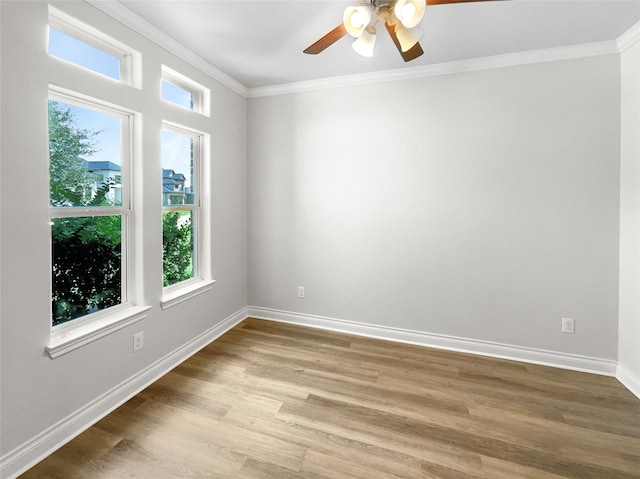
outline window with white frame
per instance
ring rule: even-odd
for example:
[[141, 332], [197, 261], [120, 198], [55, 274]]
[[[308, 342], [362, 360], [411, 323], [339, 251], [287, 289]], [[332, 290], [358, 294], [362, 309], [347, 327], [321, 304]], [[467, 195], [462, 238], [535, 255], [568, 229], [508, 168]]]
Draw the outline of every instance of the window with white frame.
[[171, 287], [195, 279], [202, 279], [199, 248], [200, 244], [201, 187], [200, 178], [203, 141], [203, 134], [174, 124], [164, 123], [162, 131], [162, 205], [163, 259], [163, 287]]
[[50, 26], [49, 31], [49, 38], [48, 51], [49, 55], [54, 56], [61, 59], [116, 80], [121, 80], [121, 59], [117, 56], [106, 52], [62, 31]]
[[206, 88], [182, 74], [164, 65], [162, 66], [161, 95], [163, 100], [209, 117], [209, 101], [210, 91]]
[[[51, 358], [55, 358], [144, 318], [151, 306], [139, 304], [136, 300], [139, 296], [134, 289], [134, 247], [139, 248], [140, 238], [133, 239], [132, 175], [134, 131], [139, 134], [140, 113], [119, 102], [109, 91], [109, 82], [116, 81], [135, 89], [141, 89], [141, 54], [116, 39], [50, 5], [47, 52], [51, 58], [49, 80], [56, 83], [49, 86], [48, 115], [51, 266], [51, 337], [46, 349]], [[74, 81], [72, 90], [65, 83], [79, 72], [78, 67], [87, 72], [81, 85]], [[105, 97], [95, 93], [105, 86]]]
[[[141, 168], [133, 158], [133, 140], [143, 134], [138, 128], [141, 115], [113, 96], [107, 85], [113, 80], [141, 90], [141, 55], [117, 40], [49, 5], [48, 51], [52, 72], [48, 103], [51, 248], [51, 278], [52, 336], [47, 349], [52, 359], [143, 318], [150, 307], [135, 303], [140, 294], [133, 289], [140, 281], [138, 265], [133, 256], [146, 238], [134, 237], [134, 214], [132, 197], [140, 198], [146, 182], [132, 178], [132, 172]], [[163, 280], [162, 308], [165, 309], [211, 289], [209, 241], [207, 211], [202, 211], [203, 196], [208, 199], [207, 187], [203, 191], [202, 170], [203, 156], [208, 153], [209, 135], [201, 131], [203, 115], [209, 116], [210, 90], [162, 64], [160, 80], [162, 93], [157, 103], [169, 102], [193, 111], [185, 115], [170, 107], [165, 110], [167, 117], [161, 126], [162, 200], [162, 230]], [[86, 90], [73, 81], [73, 92], [64, 80], [80, 73], [79, 68], [85, 69], [86, 82], [93, 85]], [[103, 84], [106, 88], [104, 96], [97, 92]]]
[[64, 61], [107, 77], [133, 86], [137, 88], [141, 88], [141, 57], [140, 53], [89, 25], [80, 21], [53, 7], [49, 6], [48, 54]]
[[162, 96], [163, 100], [170, 102], [187, 109], [194, 110], [194, 96], [193, 92], [174, 84], [175, 83], [162, 79]]
[[129, 231], [131, 231], [130, 164], [132, 113], [99, 100], [76, 96], [72, 93], [51, 88], [48, 105], [50, 203], [52, 268], [52, 325], [57, 326], [102, 311], [127, 304], [130, 300], [128, 264], [129, 260]]

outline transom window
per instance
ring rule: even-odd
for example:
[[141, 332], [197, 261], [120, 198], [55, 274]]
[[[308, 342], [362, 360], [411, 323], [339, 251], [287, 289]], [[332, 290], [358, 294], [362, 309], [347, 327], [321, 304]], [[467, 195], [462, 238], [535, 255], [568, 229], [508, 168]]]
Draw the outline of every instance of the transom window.
[[194, 110], [194, 97], [193, 93], [166, 80], [162, 80], [162, 98], [166, 101], [191, 110]]
[[163, 100], [193, 111], [209, 116], [209, 97], [210, 93], [208, 89], [197, 83], [186, 76], [179, 73], [163, 65], [162, 68], [161, 93]]
[[48, 51], [49, 55], [115, 80], [131, 85], [137, 88], [141, 87], [141, 54], [93, 27], [83, 23], [50, 5], [49, 7]]
[[119, 58], [63, 32], [53, 27], [49, 27], [49, 35], [48, 54], [117, 80], [121, 80], [121, 67]]

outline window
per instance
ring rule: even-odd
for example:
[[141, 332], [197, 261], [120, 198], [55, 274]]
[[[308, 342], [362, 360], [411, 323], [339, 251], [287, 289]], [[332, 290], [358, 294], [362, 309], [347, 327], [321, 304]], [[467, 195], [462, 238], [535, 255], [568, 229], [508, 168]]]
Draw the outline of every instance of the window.
[[85, 24], [57, 9], [49, 6], [49, 24], [48, 51], [49, 55], [113, 79], [133, 86], [141, 89], [141, 54], [94, 28]]
[[200, 85], [189, 78], [163, 65], [162, 68], [162, 89], [161, 94], [163, 100], [193, 111], [209, 116], [209, 97], [210, 93], [208, 89]]
[[199, 254], [198, 249], [199, 244], [198, 237], [200, 206], [200, 161], [202, 154], [202, 135], [178, 126], [165, 124], [162, 131], [162, 194], [163, 256], [163, 286], [168, 287], [192, 279], [201, 277], [198, 265]]
[[[51, 358], [55, 358], [143, 319], [150, 307], [136, 302], [139, 296], [133, 288], [136, 264], [133, 258], [134, 249], [140, 249], [140, 238], [133, 238], [132, 181], [132, 141], [139, 133], [140, 113], [115, 104], [128, 95], [115, 95], [105, 82], [120, 82], [119, 91], [128, 90], [134, 97], [141, 86], [141, 54], [97, 29], [49, 5], [48, 53], [52, 59], [43, 71], [49, 75], [50, 86], [48, 104], [49, 172], [51, 255], [51, 336], [46, 349]], [[75, 84], [76, 91], [70, 91], [65, 83], [77, 74], [82, 75], [82, 81]], [[104, 97], [95, 97], [97, 91], [104, 91]]]
[[[133, 208], [146, 198], [145, 187], [156, 182], [144, 175], [142, 147], [153, 131], [139, 129], [142, 114], [131, 105], [149, 105], [141, 91], [141, 55], [124, 44], [50, 5], [47, 53], [51, 58], [45, 71], [50, 80], [48, 105], [51, 259], [51, 312], [52, 334], [46, 349], [52, 359], [143, 319], [152, 306], [140, 304], [141, 294], [139, 287], [148, 279], [159, 286], [161, 279], [142, 276], [143, 265], [137, 254], [147, 241], [159, 248], [162, 230], [163, 286], [160, 307], [166, 309], [212, 289], [215, 281], [211, 279], [210, 220], [202, 205], [210, 202], [209, 182], [201, 182], [203, 156], [209, 153], [209, 135], [201, 132], [203, 115], [209, 116], [210, 90], [163, 65], [156, 84], [162, 87], [162, 97], [156, 98], [166, 120], [162, 125], [162, 215], [156, 218], [157, 229], [141, 228]], [[191, 111], [180, 110], [165, 102], [171, 102]]]
[[162, 96], [163, 100], [167, 101], [191, 110], [194, 110], [194, 97], [193, 93], [178, 86], [166, 80], [162, 80]]
[[49, 27], [49, 35], [48, 54], [56, 57], [117, 80], [121, 79], [121, 72], [120, 59], [59, 30]]
[[127, 242], [131, 216], [128, 173], [131, 129], [131, 113], [99, 102], [79, 98], [57, 90], [52, 90], [48, 103], [49, 121], [49, 158], [52, 270], [52, 325], [57, 326], [88, 315], [125, 304], [129, 301], [127, 262], [129, 254]]

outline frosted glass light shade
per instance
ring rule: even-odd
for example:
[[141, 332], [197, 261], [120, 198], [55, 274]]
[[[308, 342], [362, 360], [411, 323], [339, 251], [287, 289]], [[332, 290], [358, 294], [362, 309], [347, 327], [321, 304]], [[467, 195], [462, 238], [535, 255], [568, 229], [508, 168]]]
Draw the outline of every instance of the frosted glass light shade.
[[370, 21], [372, 16], [370, 8], [365, 6], [350, 6], [345, 9], [343, 17], [343, 23], [349, 35], [356, 38], [360, 37], [366, 28]]
[[376, 29], [372, 26], [368, 26], [358, 39], [353, 42], [352, 46], [355, 51], [359, 54], [365, 57], [373, 57], [374, 48], [376, 37]]
[[416, 28], [412, 29], [406, 28], [401, 25], [397, 25], [395, 30], [397, 39], [400, 44], [402, 52], [405, 52], [412, 48], [421, 38], [423, 34], [422, 30]]
[[426, 0], [397, 0], [394, 6], [394, 14], [406, 28], [414, 28], [423, 18], [426, 6]]

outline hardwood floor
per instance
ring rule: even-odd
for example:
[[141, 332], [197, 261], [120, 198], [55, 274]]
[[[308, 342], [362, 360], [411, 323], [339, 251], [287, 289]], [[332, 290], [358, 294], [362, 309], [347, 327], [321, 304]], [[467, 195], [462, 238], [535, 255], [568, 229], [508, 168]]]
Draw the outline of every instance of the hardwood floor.
[[247, 319], [22, 476], [26, 479], [149, 478], [387, 479], [394, 478], [489, 479], [621, 479], [640, 478], [640, 401], [613, 378], [490, 358], [424, 348], [265, 321]]

